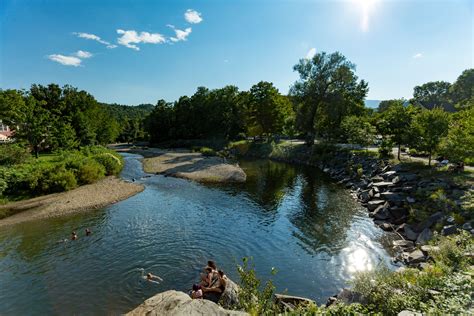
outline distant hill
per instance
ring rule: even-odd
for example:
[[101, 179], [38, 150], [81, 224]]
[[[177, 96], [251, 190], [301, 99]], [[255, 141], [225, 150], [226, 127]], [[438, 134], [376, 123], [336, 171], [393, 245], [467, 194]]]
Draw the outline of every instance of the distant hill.
[[377, 109], [381, 100], [365, 100], [365, 106], [368, 108]]

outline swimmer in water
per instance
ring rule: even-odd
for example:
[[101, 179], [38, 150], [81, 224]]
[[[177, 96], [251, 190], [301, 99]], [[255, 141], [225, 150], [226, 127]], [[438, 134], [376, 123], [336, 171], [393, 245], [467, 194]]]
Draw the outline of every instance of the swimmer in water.
[[86, 236], [90, 236], [92, 232], [91, 231], [89, 228], [86, 228], [85, 232], [86, 234]]
[[159, 280], [160, 281], [162, 281], [164, 280], [160, 277], [151, 273], [147, 273], [145, 277], [144, 273], [144, 269], [140, 269], [142, 272], [142, 278], [143, 278], [148, 281], [153, 283], [160, 284]]
[[75, 231], [74, 230], [71, 234], [71, 240], [76, 240], [78, 237]]

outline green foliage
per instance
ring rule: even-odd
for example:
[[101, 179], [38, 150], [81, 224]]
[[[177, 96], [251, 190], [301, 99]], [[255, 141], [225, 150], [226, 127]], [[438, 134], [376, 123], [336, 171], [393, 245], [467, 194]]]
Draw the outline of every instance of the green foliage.
[[448, 132], [450, 118], [448, 113], [438, 107], [431, 110], [423, 110], [416, 114], [411, 125], [412, 133], [412, 145], [415, 149], [428, 152], [429, 156], [429, 165], [431, 165], [431, 156], [438, 148], [441, 140]]
[[473, 259], [463, 253], [472, 252], [474, 244], [471, 236], [466, 231], [460, 234], [448, 237], [440, 237], [437, 243], [439, 250], [434, 249], [429, 255], [434, 259], [432, 265], [422, 270], [407, 268], [397, 272], [391, 271], [384, 267], [380, 267], [375, 270], [358, 274], [353, 281], [353, 290], [363, 295], [368, 299], [371, 312], [380, 312], [386, 315], [395, 315], [402, 310], [406, 309], [431, 314], [457, 314], [467, 312], [471, 305], [472, 283], [471, 279]]
[[200, 153], [204, 156], [216, 156], [216, 152], [211, 148], [205, 147], [201, 147], [199, 150]]
[[106, 175], [110, 176], [111, 175], [118, 175], [120, 171], [121, 171], [123, 167], [123, 164], [122, 159], [111, 153], [100, 153], [93, 156], [93, 158], [105, 168], [106, 174]]
[[65, 191], [75, 188], [79, 184], [93, 183], [107, 175], [118, 174], [122, 168], [123, 164], [121, 157], [112, 151], [100, 146], [83, 147], [80, 151], [63, 151], [58, 154], [49, 156], [36, 160], [27, 160], [21, 163], [12, 165], [8, 167], [0, 167], [0, 197], [11, 197], [15, 199], [22, 196], [27, 197]]
[[451, 85], [449, 82], [441, 81], [435, 81], [426, 83], [420, 86], [415, 86], [413, 94], [413, 98], [410, 103], [430, 110], [436, 108], [441, 108], [446, 111], [454, 112], [454, 105], [451, 99], [450, 93], [449, 93]]
[[27, 149], [17, 144], [0, 144], [0, 165], [11, 165], [18, 164], [24, 162], [30, 158], [31, 156]]
[[358, 116], [352, 115], [354, 116], [348, 116], [344, 118], [341, 124], [341, 127], [347, 140], [352, 144], [358, 144], [364, 147], [368, 147], [368, 146], [373, 144], [375, 137], [375, 127], [371, 125], [365, 117]]
[[393, 143], [391, 139], [387, 138], [383, 138], [378, 150], [378, 151], [380, 158], [390, 158], [392, 157], [392, 153]]
[[290, 94], [298, 105], [296, 123], [297, 129], [306, 135], [308, 145], [312, 145], [317, 134], [327, 139], [333, 139], [340, 136], [340, 124], [344, 117], [350, 115], [361, 115], [364, 111], [363, 101], [368, 91], [368, 84], [363, 80], [359, 81], [355, 73], [355, 65], [338, 52], [330, 54], [323, 52], [316, 54], [312, 59], [301, 59], [298, 64], [294, 66], [294, 70], [298, 72], [300, 78], [294, 83], [290, 90]]
[[455, 114], [451, 122], [447, 136], [443, 138], [440, 145], [442, 154], [452, 161], [463, 161], [468, 162], [474, 160], [474, 106], [463, 110]]
[[83, 162], [79, 167], [77, 171], [77, 176], [80, 184], [88, 184], [96, 182], [101, 179], [105, 176], [106, 171], [105, 167], [95, 160], [91, 158], [86, 158]]
[[[243, 265], [237, 268], [240, 278], [239, 303], [238, 309], [246, 311], [251, 315], [273, 315], [279, 311], [278, 307], [275, 303], [273, 299], [275, 288], [271, 280], [268, 280], [261, 291], [261, 282], [257, 276], [252, 262], [252, 258], [243, 258]], [[276, 274], [276, 270], [272, 268], [272, 274]]]

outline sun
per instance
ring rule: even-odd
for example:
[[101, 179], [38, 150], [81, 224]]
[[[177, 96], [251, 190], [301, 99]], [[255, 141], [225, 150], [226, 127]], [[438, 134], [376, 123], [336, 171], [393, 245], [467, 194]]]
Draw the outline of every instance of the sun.
[[364, 32], [368, 31], [369, 27], [369, 20], [370, 16], [374, 11], [377, 0], [354, 0], [354, 1], [361, 11], [361, 28]]

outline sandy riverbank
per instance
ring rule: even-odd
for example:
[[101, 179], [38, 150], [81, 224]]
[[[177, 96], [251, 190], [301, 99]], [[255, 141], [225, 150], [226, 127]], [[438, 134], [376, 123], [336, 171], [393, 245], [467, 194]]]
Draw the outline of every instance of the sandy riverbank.
[[115, 177], [110, 176], [96, 183], [82, 186], [70, 191], [47, 195], [27, 200], [9, 203], [5, 205], [0, 205], [0, 211], [8, 211], [15, 214], [0, 220], [0, 227], [38, 219], [60, 216], [93, 209], [98, 209], [125, 199], [138, 193], [144, 190], [144, 186], [139, 184], [126, 182]]
[[147, 149], [125, 149], [121, 150], [140, 154], [144, 156], [143, 163], [144, 171], [148, 173], [161, 174], [174, 177], [209, 183], [237, 183], [246, 181], [246, 173], [236, 164], [228, 163], [225, 159], [218, 157], [208, 157], [204, 156], [200, 153], [191, 152], [187, 150], [178, 150], [172, 151], [153, 148]]

